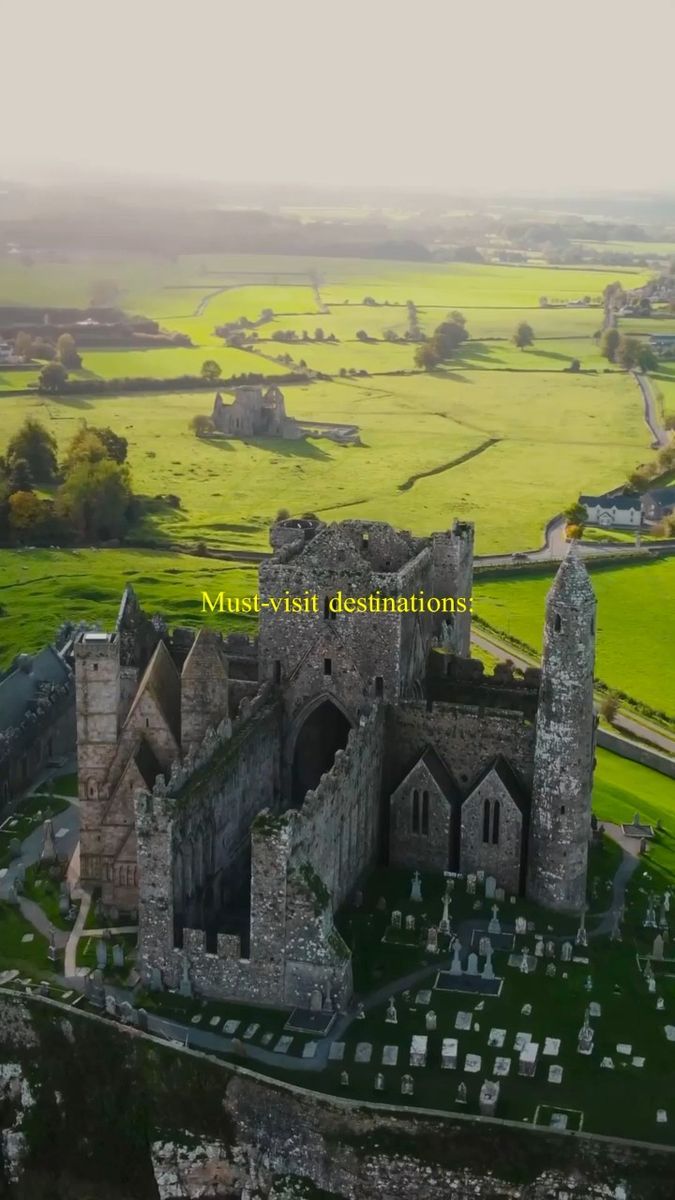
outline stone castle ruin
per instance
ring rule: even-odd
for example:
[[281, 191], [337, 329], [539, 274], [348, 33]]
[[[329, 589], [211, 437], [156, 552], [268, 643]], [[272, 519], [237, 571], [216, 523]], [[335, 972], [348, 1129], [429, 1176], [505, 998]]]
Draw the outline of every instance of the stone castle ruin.
[[473, 526], [456, 521], [451, 530], [420, 538], [372, 521], [322, 522], [282, 520], [270, 531], [274, 554], [260, 566], [260, 600], [307, 591], [318, 596], [318, 612], [288, 613], [262, 608], [258, 639], [166, 628], [145, 616], [128, 588], [113, 633], [84, 633], [75, 646], [83, 883], [100, 888], [104, 907], [139, 912], [139, 970], [144, 981], [213, 997], [234, 997], [277, 1005], [304, 1004], [313, 989], [344, 1000], [352, 991], [350, 952], [334, 926], [334, 914], [373, 866], [383, 861], [413, 869], [490, 873], [501, 887], [556, 910], [578, 911], [584, 906], [595, 729], [592, 696], [596, 604], [585, 568], [573, 551], [562, 564], [548, 596], [542, 668], [517, 679], [507, 666], [486, 677], [480, 664], [469, 659], [470, 615], [399, 612], [333, 613], [330, 601], [341, 591], [348, 595], [469, 597], [472, 585]]
[[289, 440], [302, 440], [309, 436], [324, 437], [342, 444], [358, 443], [358, 426], [326, 422], [299, 421], [286, 415], [284, 395], [278, 387], [269, 387], [265, 392], [262, 388], [250, 386], [235, 389], [233, 402], [226, 405], [220, 392], [216, 393], [212, 415], [212, 420], [215, 431], [229, 438], [275, 438]]

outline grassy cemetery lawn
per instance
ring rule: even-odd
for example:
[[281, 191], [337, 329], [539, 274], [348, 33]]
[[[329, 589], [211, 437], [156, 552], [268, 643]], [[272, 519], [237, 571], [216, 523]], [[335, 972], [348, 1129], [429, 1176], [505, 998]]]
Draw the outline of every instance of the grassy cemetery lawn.
[[[135, 961], [137, 940], [137, 935], [133, 933], [112, 933], [106, 938], [88, 936], [86, 932], [80, 938], [77, 946], [76, 963], [78, 968], [85, 967], [94, 970], [97, 966], [97, 944], [104, 940], [106, 945], [107, 959], [106, 966], [103, 970], [104, 977], [107, 981], [122, 986], [126, 984], [130, 970]], [[113, 947], [116, 943], [124, 948], [124, 966], [120, 968], [116, 967], [113, 958]]]
[[[667, 714], [675, 721], [675, 662], [661, 648], [670, 644], [675, 636], [675, 559], [665, 558], [651, 561], [621, 565], [591, 565], [591, 577], [598, 603], [596, 677], [612, 688]], [[536, 655], [540, 653], [546, 594], [551, 586], [551, 569], [529, 570], [504, 574], [479, 574], [474, 584], [474, 614], [506, 637], [515, 637], [529, 646]]]
[[18, 908], [0, 901], [0, 970], [17, 969], [23, 974], [43, 978], [49, 974], [51, 967], [47, 957], [48, 942], [22, 915]]
[[45, 795], [36, 793], [20, 801], [16, 809], [6, 817], [0, 826], [0, 868], [7, 867], [12, 859], [9, 844], [15, 841], [22, 842], [48, 818], [53, 819], [68, 807], [68, 800], [52, 799]]

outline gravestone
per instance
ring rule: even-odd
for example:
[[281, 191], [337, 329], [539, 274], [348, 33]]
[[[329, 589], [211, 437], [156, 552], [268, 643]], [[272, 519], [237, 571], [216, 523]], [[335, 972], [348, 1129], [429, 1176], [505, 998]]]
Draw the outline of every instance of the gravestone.
[[506, 898], [506, 893], [504, 888], [497, 886], [495, 889], [495, 900], [500, 903], [505, 902]]
[[390, 996], [384, 1022], [389, 1023], [396, 1024], [398, 1020], [397, 1016], [397, 1012], [393, 996]]
[[344, 1060], [345, 1046], [345, 1042], [334, 1042], [330, 1044], [328, 1055], [329, 1061], [340, 1062]]
[[360, 1020], [364, 1020], [366, 1016], [364, 1007], [363, 1002], [358, 1002], [357, 1004], [356, 1019]]
[[555, 977], [556, 973], [556, 967], [555, 963], [548, 963], [546, 967], [545, 973], [547, 977]]
[[421, 877], [419, 871], [415, 871], [411, 882], [410, 901], [415, 902], [422, 902]]
[[431, 990], [425, 989], [420, 989], [415, 996], [415, 1004], [422, 1006], [430, 1004], [431, 1000]]
[[476, 878], [475, 874], [468, 874], [466, 880], [466, 891], [469, 896], [474, 896], [476, 892]]
[[374, 1087], [376, 1091], [383, 1091], [385, 1086], [384, 1075], [380, 1072], [378, 1072], [375, 1077], [374, 1083]]
[[577, 946], [586, 947], [588, 943], [587, 940], [587, 932], [585, 926], [585, 912], [582, 911], [580, 919], [580, 923], [575, 936], [575, 943]]
[[340, 1074], [340, 1084], [343, 1088], [349, 1086], [349, 1076], [347, 1070], [342, 1070]]
[[659, 932], [654, 938], [651, 957], [656, 960], [663, 960], [664, 954], [664, 940], [662, 935]]
[[492, 960], [492, 956], [493, 954], [491, 945], [489, 945], [482, 973], [482, 978], [486, 980], [492, 980], [495, 978]]
[[427, 940], [426, 949], [427, 953], [438, 953], [438, 930], [432, 926], [427, 930]]
[[535, 1073], [539, 1050], [539, 1044], [531, 1041], [529, 1041], [523, 1048], [519, 1056], [519, 1064], [518, 1071], [521, 1076], [533, 1077]]
[[563, 1077], [563, 1067], [559, 1064], [551, 1064], [548, 1069], [548, 1083], [561, 1084]]
[[557, 1038], [547, 1037], [546, 1036], [542, 1053], [544, 1056], [557, 1057], [560, 1051], [561, 1040]]
[[489, 936], [484, 935], [479, 938], [478, 952], [480, 956], [486, 956], [489, 948], [491, 949], [491, 942]]
[[474, 1053], [466, 1053], [464, 1068], [465, 1073], [477, 1073], [481, 1070], [482, 1060], [482, 1056]]
[[486, 877], [485, 882], [485, 898], [491, 900], [495, 898], [496, 880], [492, 875]]
[[413, 1035], [411, 1041], [409, 1060], [410, 1067], [422, 1067], [426, 1066], [428, 1039], [425, 1035]]
[[462, 974], [461, 957], [461, 944], [458, 938], [453, 945], [453, 958], [451, 964], [449, 974], [455, 976], [461, 976]]
[[544, 956], [544, 944], [543, 939], [539, 938], [536, 942], [534, 952], [535, 957], [540, 958]]
[[551, 959], [555, 957], [555, 943], [551, 940], [546, 942], [545, 952], [547, 958]]
[[357, 1044], [355, 1052], [355, 1062], [361, 1064], [366, 1064], [370, 1062], [372, 1055], [372, 1044], [367, 1042], [362, 1042]]
[[97, 938], [96, 943], [96, 958], [97, 966], [100, 970], [104, 970], [107, 964], [107, 944], [103, 938]]
[[572, 958], [573, 954], [573, 948], [572, 944], [568, 941], [563, 943], [561, 954], [561, 960], [565, 962], [570, 962]]
[[441, 1058], [441, 1065], [442, 1069], [456, 1069], [458, 1056], [458, 1041], [454, 1038], [444, 1038], [442, 1041]]
[[492, 1028], [489, 1033], [488, 1042], [489, 1047], [499, 1048], [503, 1047], [506, 1035], [506, 1029]]
[[488, 934], [493, 935], [497, 935], [501, 933], [501, 925], [499, 919], [499, 909], [497, 904], [492, 905], [492, 917], [488, 924]]
[[406, 931], [411, 932], [415, 932], [415, 918], [412, 914], [405, 917], [405, 925]]
[[382, 1066], [393, 1067], [397, 1066], [398, 1056], [398, 1046], [392, 1045], [384, 1045], [382, 1053]]
[[397, 929], [401, 929], [402, 918], [402, 914], [400, 910], [393, 910], [391, 914], [391, 922], [392, 928]]
[[465, 1082], [460, 1082], [457, 1089], [456, 1100], [457, 1104], [467, 1104], [467, 1088]]
[[471, 1029], [473, 1020], [471, 1012], [458, 1011], [456, 1015], [455, 1024], [455, 1029], [459, 1031], [467, 1031]]
[[468, 955], [467, 964], [467, 974], [473, 976], [478, 975], [478, 956], [473, 952]]
[[492, 1117], [495, 1115], [499, 1096], [500, 1087], [499, 1083], [491, 1080], [484, 1080], [479, 1093], [479, 1110], [482, 1116]]
[[527, 922], [524, 916], [518, 916], [515, 920], [515, 933], [518, 935], [524, 935], [527, 931]]
[[402, 1077], [401, 1084], [401, 1095], [413, 1095], [414, 1087], [413, 1078], [407, 1074]]
[[431, 1009], [426, 1012], [425, 1024], [427, 1032], [435, 1031], [437, 1026], [437, 1020], [436, 1013]]
[[509, 1075], [511, 1066], [511, 1058], [500, 1056], [495, 1057], [493, 1074], [500, 1078], [504, 1078]]

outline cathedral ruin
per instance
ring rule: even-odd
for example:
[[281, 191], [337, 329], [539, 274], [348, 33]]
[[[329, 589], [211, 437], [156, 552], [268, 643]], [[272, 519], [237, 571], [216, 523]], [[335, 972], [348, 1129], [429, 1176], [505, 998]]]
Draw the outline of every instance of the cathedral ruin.
[[[113, 633], [82, 633], [75, 647], [83, 884], [99, 888], [106, 911], [138, 911], [140, 977], [152, 986], [185, 987], [204, 997], [233, 997], [275, 1005], [304, 1004], [315, 987], [344, 1001], [352, 991], [350, 951], [334, 926], [334, 915], [375, 864], [466, 873], [483, 870], [510, 894], [526, 894], [544, 907], [577, 913], [585, 903], [595, 732], [593, 701], [595, 601], [585, 568], [573, 550], [561, 565], [547, 600], [542, 667], [518, 676], [504, 664], [487, 677], [480, 662], [469, 659], [470, 613], [334, 613], [330, 600], [340, 592], [351, 595], [470, 597], [473, 582], [473, 525], [456, 521], [451, 530], [420, 538], [378, 522], [349, 520], [333, 524], [307, 519], [279, 521], [271, 530], [272, 554], [259, 568], [261, 615], [258, 637], [174, 628], [146, 616], [127, 588]], [[318, 595], [318, 612], [271, 612], [264, 600], [307, 590]]]

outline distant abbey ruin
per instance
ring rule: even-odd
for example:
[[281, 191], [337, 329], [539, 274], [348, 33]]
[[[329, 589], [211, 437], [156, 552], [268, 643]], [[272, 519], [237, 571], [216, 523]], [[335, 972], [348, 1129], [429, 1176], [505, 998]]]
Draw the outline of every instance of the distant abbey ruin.
[[213, 426], [216, 432], [231, 438], [279, 438], [289, 440], [300, 440], [309, 436], [326, 438], [345, 444], [358, 444], [358, 426], [327, 422], [299, 421], [287, 415], [283, 393], [276, 387], [270, 387], [265, 391], [259, 387], [248, 386], [235, 389], [233, 402], [226, 405], [220, 392], [215, 397], [212, 415]]

